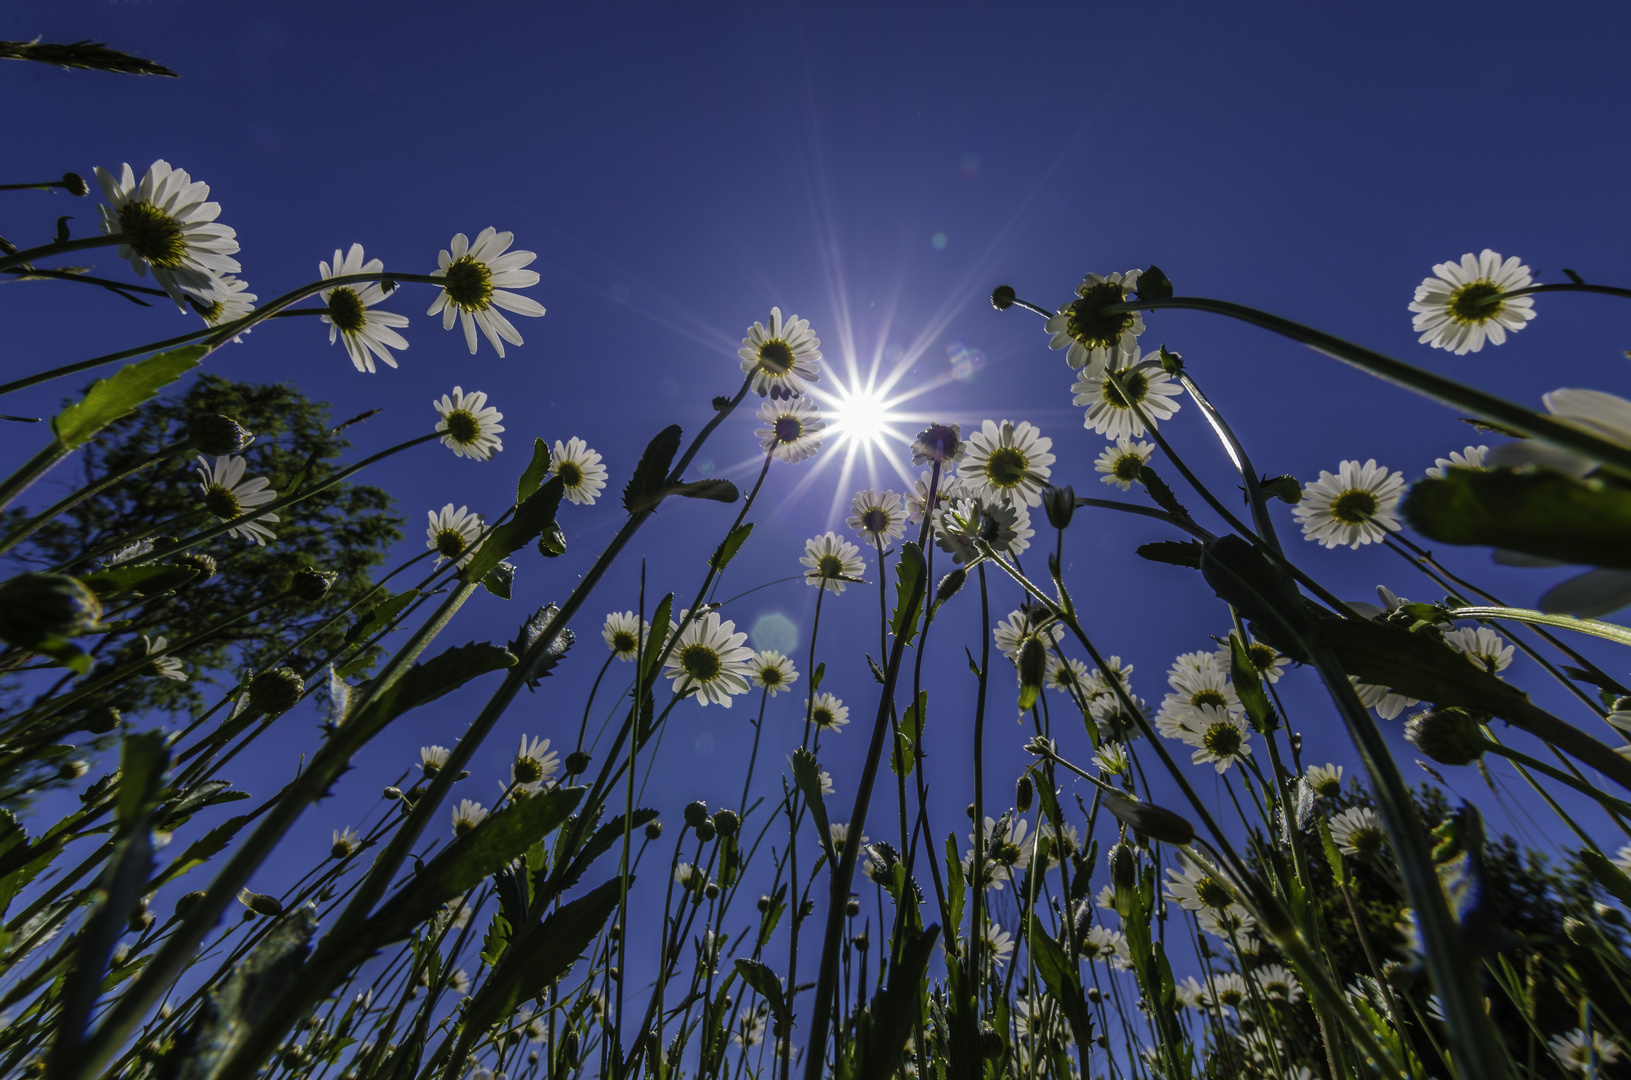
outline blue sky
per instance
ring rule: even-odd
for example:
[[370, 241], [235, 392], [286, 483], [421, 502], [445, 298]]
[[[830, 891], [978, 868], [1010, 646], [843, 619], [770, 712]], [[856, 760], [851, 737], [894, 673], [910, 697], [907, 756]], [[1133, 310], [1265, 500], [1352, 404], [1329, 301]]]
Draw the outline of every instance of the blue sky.
[[[433, 294], [409, 287], [387, 304], [414, 319], [400, 370], [360, 376], [313, 320], [268, 326], [211, 359], [210, 370], [239, 379], [291, 380], [344, 416], [384, 407], [353, 439], [363, 453], [428, 429], [431, 401], [455, 385], [486, 390], [505, 415], [507, 452], [481, 466], [427, 445], [368, 476], [398, 497], [415, 551], [425, 511], [451, 501], [493, 514], [506, 506], [532, 437], [582, 437], [603, 453], [620, 488], [648, 438], [669, 422], [700, 428], [711, 396], [735, 390], [738, 339], [775, 304], [810, 319], [828, 359], [823, 387], [878, 368], [916, 412], [973, 425], [987, 417], [1031, 420], [1054, 439], [1055, 479], [1105, 497], [1091, 464], [1103, 444], [1069, 402], [1070, 373], [1031, 314], [993, 311], [984, 298], [1003, 281], [1044, 306], [1063, 304], [1082, 275], [1160, 264], [1180, 291], [1262, 306], [1525, 403], [1562, 384], [1628, 392], [1623, 321], [1603, 297], [1545, 296], [1540, 316], [1509, 345], [1460, 359], [1415, 344], [1405, 303], [1433, 263], [1486, 247], [1523, 257], [1544, 280], [1631, 281], [1623, 234], [1630, 79], [1620, 49], [1631, 21], [1623, 5], [1440, 5], [1168, 4], [1154, 10], [1067, 5], [873, 4], [693, 6], [155, 3], [8, 3], [3, 37], [102, 40], [175, 67], [183, 80], [135, 79], [7, 64], [6, 181], [164, 158], [209, 183], [242, 244], [243, 275], [263, 298], [308, 280], [335, 249], [358, 241], [393, 270], [427, 272], [453, 233], [497, 226], [537, 253], [544, 320], [517, 320], [527, 341], [502, 360], [423, 315]], [[1376, 458], [1414, 479], [1437, 457], [1478, 439], [1450, 412], [1262, 332], [1188, 312], [1151, 315], [1145, 343], [1177, 349], [1267, 473], [1311, 478], [1345, 458]], [[1102, 648], [1135, 662], [1138, 692], [1159, 701], [1166, 665], [1227, 628], [1227, 613], [1192, 573], [1140, 563], [1131, 547], [1164, 536], [1134, 521], [1083, 512], [1066, 538], [1067, 570]], [[0, 289], [7, 376], [185, 331], [182, 315], [36, 284]], [[823, 463], [773, 468], [725, 596], [796, 572], [804, 538], [841, 525], [850, 494], [868, 479]], [[490, 797], [521, 731], [567, 741], [601, 653], [601, 614], [634, 606], [639, 562], [627, 557], [578, 621], [579, 652], [549, 689], [517, 706], [475, 763], [471, 797]], [[746, 754], [749, 702], [677, 709], [647, 801], [672, 815], [690, 798], [731, 802]], [[959, 646], [979, 647], [979, 609], [971, 591], [948, 614], [931, 693], [936, 832], [966, 831], [972, 688]], [[454, 640], [508, 639], [528, 606], [563, 597], [624, 516], [609, 499], [567, 515], [568, 557], [523, 563], [515, 602], [478, 597], [450, 632]], [[413, 715], [302, 828], [322, 838], [426, 743], [454, 739], [486, 692], [481, 687]], [[730, 510], [669, 504], [635, 546], [657, 591], [693, 592]], [[876, 639], [876, 593], [864, 588], [823, 609], [827, 685], [870, 717], [876, 691], [860, 652]], [[1366, 599], [1379, 583], [1424, 600], [1435, 591], [1386, 551], [1325, 551], [1299, 541], [1295, 557], [1341, 594]], [[1307, 673], [1288, 692], [1309, 761], [1350, 758], [1330, 707]], [[0, 232], [21, 243], [46, 236], [53, 216], [72, 211], [80, 233], [96, 221], [91, 200], [9, 195]], [[744, 627], [779, 612], [800, 626], [799, 670], [816, 593], [794, 581], [755, 593], [725, 613]], [[292, 718], [239, 782], [260, 795], [278, 785], [316, 732]], [[711, 473], [751, 482], [758, 454], [744, 411], [700, 455]], [[1189, 407], [1166, 430], [1204, 477], [1232, 493], [1227, 462]], [[1513, 604], [1531, 604], [1547, 580], [1463, 552], [1455, 564]], [[990, 762], [1005, 789], [1021, 758], [1004, 675], [994, 696]], [[797, 739], [797, 702], [772, 705], [761, 774], [768, 778]], [[835, 739], [829, 761], [843, 804], [852, 796], [866, 724]], [[60, 383], [8, 399], [5, 411], [47, 414], [70, 386]], [[7, 426], [0, 445], [13, 460], [35, 448], [36, 433]], [[994, 618], [1018, 602], [1013, 587], [997, 584]], [[978, 358], [968, 379], [948, 378], [956, 359]], [[877, 482], [903, 486], [880, 458]]]

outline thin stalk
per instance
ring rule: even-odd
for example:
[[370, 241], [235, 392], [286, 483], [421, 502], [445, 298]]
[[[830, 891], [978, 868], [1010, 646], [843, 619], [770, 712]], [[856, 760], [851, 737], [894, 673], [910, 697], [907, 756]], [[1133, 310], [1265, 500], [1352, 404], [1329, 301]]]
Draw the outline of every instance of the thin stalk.
[[0, 542], [0, 553], [7, 551], [57, 516], [83, 501], [102, 492], [133, 475], [168, 458], [182, 454], [193, 447], [193, 441], [188, 438], [153, 452], [122, 471], [110, 474], [79, 489], [26, 522]]

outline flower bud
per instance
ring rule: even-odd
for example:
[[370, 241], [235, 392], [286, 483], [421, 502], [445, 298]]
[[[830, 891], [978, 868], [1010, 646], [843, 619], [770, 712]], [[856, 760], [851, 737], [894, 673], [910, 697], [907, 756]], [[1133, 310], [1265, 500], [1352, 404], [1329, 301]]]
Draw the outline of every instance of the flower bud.
[[663, 830], [663, 826], [661, 820], [652, 820], [645, 825], [644, 832], [646, 839], [650, 841], [655, 841], [661, 837]]
[[204, 414], [194, 417], [189, 423], [189, 437], [194, 446], [204, 454], [213, 456], [233, 454], [248, 446], [254, 436], [233, 419], [217, 414]]
[[334, 582], [336, 575], [322, 572], [307, 566], [296, 573], [290, 585], [290, 590], [297, 598], [310, 603], [315, 603], [320, 600], [328, 593]]
[[580, 1035], [575, 1029], [568, 1033], [565, 1044], [565, 1056], [567, 1067], [574, 1070], [578, 1067], [580, 1059]]
[[1076, 506], [1076, 497], [1072, 484], [1062, 487], [1049, 487], [1043, 493], [1043, 504], [1049, 524], [1057, 530], [1064, 530], [1071, 524]]
[[710, 842], [715, 838], [717, 830], [712, 820], [705, 818], [693, 828], [698, 840], [704, 843]]
[[213, 578], [217, 572], [217, 564], [215, 559], [210, 555], [203, 553], [186, 552], [175, 557], [173, 561], [176, 565], [191, 568], [199, 571], [189, 584], [193, 585], [200, 584]]
[[1603, 902], [1596, 902], [1593, 906], [1593, 910], [1599, 919], [1607, 924], [1615, 926], [1623, 926], [1627, 921], [1625, 913], [1619, 909]]
[[771, 897], [767, 894], [762, 894], [757, 902], [757, 908], [761, 913], [768, 912], [772, 903]]
[[800, 915], [801, 919], [810, 917], [814, 911], [814, 902], [813, 898], [806, 898], [802, 903], [800, 909]]
[[1137, 878], [1136, 861], [1131, 847], [1125, 843], [1116, 843], [1109, 852], [1109, 865], [1112, 884], [1116, 890], [1131, 889], [1136, 886]]
[[87, 761], [80, 759], [76, 759], [65, 762], [58, 767], [58, 778], [69, 782], [84, 776], [89, 772], [90, 766]]
[[1566, 937], [1574, 944], [1596, 951], [1607, 947], [1607, 943], [1600, 929], [1593, 924], [1571, 916], [1563, 919], [1563, 929]]
[[249, 911], [266, 916], [274, 916], [281, 915], [284, 909], [280, 901], [269, 895], [255, 893], [243, 887], [238, 894], [238, 899]]
[[102, 615], [102, 607], [96, 596], [76, 578], [61, 574], [27, 573], [0, 584], [0, 639], [25, 650], [54, 639], [75, 637], [93, 628]]
[[383, 797], [391, 801], [401, 800], [403, 796], [402, 790], [394, 786], [388, 786], [382, 790]]
[[1000, 311], [1006, 310], [1014, 304], [1017, 295], [1015, 289], [1008, 285], [1001, 285], [995, 288], [991, 296], [991, 301], [993, 308]]
[[942, 578], [937, 587], [935, 600], [937, 604], [945, 602], [955, 595], [963, 586], [966, 581], [967, 575], [966, 568], [958, 567]]
[[1404, 731], [1406, 740], [1435, 762], [1447, 765], [1467, 765], [1481, 758], [1489, 744], [1481, 729], [1479, 716], [1459, 708], [1447, 707], [1416, 714], [1406, 723]]
[[1174, 285], [1158, 266], [1152, 265], [1141, 274], [1138, 280], [1137, 295], [1140, 300], [1162, 299], [1171, 298], [1174, 294]]
[[260, 673], [250, 682], [249, 701], [252, 708], [273, 716], [282, 714], [298, 703], [304, 694], [305, 686], [302, 676], [288, 668], [277, 668]]
[[1094, 1004], [1099, 1004], [1102, 1000], [1102, 992], [1096, 987], [1089, 987], [1087, 991], [1087, 996], [1089, 1001]]
[[703, 895], [709, 900], [714, 900], [719, 896], [720, 890], [717, 883], [710, 881], [704, 886]]
[[80, 729], [95, 734], [103, 734], [113, 731], [122, 721], [122, 715], [118, 709], [110, 705], [97, 705], [86, 711], [79, 724]]
[[686, 805], [683, 814], [686, 825], [693, 828], [700, 826], [707, 818], [706, 802], [698, 800]]
[[1195, 837], [1193, 825], [1180, 815], [1164, 808], [1110, 792], [1104, 792], [1104, 804], [1118, 820], [1137, 832], [1153, 840], [1180, 846], [1189, 844]]
[[1022, 712], [1030, 709], [1035, 703], [1040, 691], [1047, 664], [1047, 650], [1041, 637], [1031, 636], [1026, 638], [1021, 648], [1018, 663], [1020, 690], [1018, 705]]
[[982, 1026], [980, 1032], [980, 1045], [983, 1056], [994, 1060], [1001, 1056], [1005, 1047], [1005, 1042], [1002, 1036], [992, 1028], [988, 1026]]
[[81, 197], [88, 195], [90, 189], [86, 180], [78, 174], [71, 172], [66, 172], [59, 182], [59, 186], [74, 196]]
[[740, 827], [740, 820], [736, 813], [728, 809], [722, 809], [713, 815], [712, 823], [720, 836], [727, 837], [734, 836]]
[[569, 776], [575, 776], [583, 773], [587, 768], [591, 760], [591, 756], [583, 751], [574, 751], [566, 757], [564, 764], [565, 774]]
[[846, 903], [846, 917], [853, 918], [860, 914], [860, 902], [858, 896], [851, 895]]
[[1032, 781], [1028, 773], [1019, 778], [1016, 791], [1016, 809], [1022, 814], [1028, 812], [1032, 805], [1034, 789]]
[[716, 412], [723, 412], [730, 408], [731, 404], [731, 398], [724, 395], [719, 395], [712, 398], [711, 404]]

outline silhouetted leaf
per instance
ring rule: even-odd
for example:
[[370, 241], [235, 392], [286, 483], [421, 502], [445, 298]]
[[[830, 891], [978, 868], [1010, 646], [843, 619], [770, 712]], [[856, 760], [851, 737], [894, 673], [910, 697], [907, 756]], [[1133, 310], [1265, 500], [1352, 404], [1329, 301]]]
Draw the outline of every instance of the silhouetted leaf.
[[682, 431], [679, 425], [671, 425], [654, 437], [645, 449], [632, 477], [623, 492], [623, 504], [630, 515], [654, 508], [664, 495], [663, 491], [674, 458], [680, 447]]
[[1431, 539], [1451, 544], [1488, 546], [1575, 564], [1631, 569], [1631, 491], [1596, 480], [1579, 480], [1557, 473], [1447, 469], [1443, 477], [1424, 479], [1413, 485], [1401, 509], [1412, 527]]

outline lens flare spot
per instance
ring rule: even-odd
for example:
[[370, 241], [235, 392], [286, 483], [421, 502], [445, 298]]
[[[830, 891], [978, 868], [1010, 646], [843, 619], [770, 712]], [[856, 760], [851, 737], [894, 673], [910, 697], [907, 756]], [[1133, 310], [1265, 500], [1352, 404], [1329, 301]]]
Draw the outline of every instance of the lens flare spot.
[[930, 247], [937, 251], [940, 251], [945, 249], [949, 241], [947, 234], [942, 231], [933, 234], [930, 239]]

